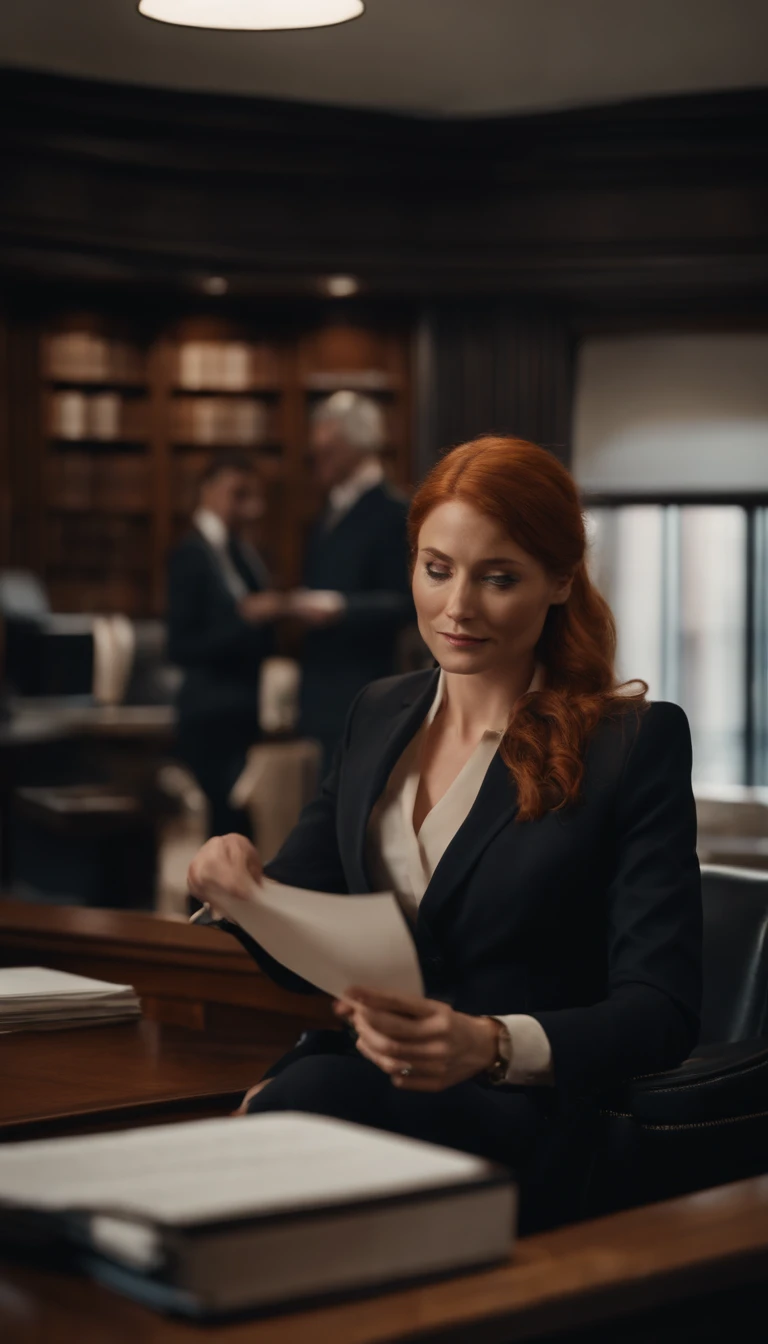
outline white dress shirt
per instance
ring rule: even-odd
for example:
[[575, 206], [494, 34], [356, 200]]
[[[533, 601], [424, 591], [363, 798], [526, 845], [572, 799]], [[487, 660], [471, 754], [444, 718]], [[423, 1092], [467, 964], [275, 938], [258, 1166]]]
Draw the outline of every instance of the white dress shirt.
[[347, 479], [330, 490], [328, 496], [329, 513], [328, 526], [332, 527], [353, 508], [360, 498], [381, 483], [384, 479], [384, 471], [378, 458], [366, 456]]
[[[488, 725], [474, 751], [445, 793], [426, 816], [417, 834], [414, 828], [413, 814], [420, 777], [420, 762], [425, 733], [445, 700], [445, 676], [441, 670], [434, 700], [423, 724], [397, 762], [369, 820], [366, 839], [366, 861], [376, 890], [393, 889], [409, 922], [415, 922], [419, 904], [442, 856], [469, 813], [508, 724]], [[552, 1084], [552, 1049], [542, 1026], [528, 1014], [493, 1015], [508, 1028], [512, 1045], [512, 1056], [505, 1081], [516, 1084]], [[543, 668], [537, 667], [528, 691], [539, 690], [543, 682]]]
[[[214, 552], [224, 584], [236, 602], [240, 602], [250, 593], [248, 586], [234, 564], [229, 551], [230, 536], [227, 528], [220, 516], [207, 509], [199, 508], [193, 516], [192, 523]], [[269, 583], [269, 578], [261, 559], [255, 551], [244, 543], [240, 541], [240, 550], [258, 580], [266, 587]]]

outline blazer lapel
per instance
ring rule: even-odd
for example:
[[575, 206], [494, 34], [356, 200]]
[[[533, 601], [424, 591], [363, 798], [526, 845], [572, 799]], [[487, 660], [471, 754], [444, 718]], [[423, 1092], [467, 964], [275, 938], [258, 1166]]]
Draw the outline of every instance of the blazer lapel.
[[399, 711], [388, 720], [378, 741], [369, 745], [351, 783], [354, 824], [351, 830], [351, 849], [348, 873], [351, 890], [361, 892], [371, 891], [370, 881], [365, 866], [365, 847], [367, 826], [373, 808], [380, 795], [395, 764], [427, 715], [435, 695], [440, 670], [436, 670], [404, 697]]
[[472, 867], [500, 830], [513, 819], [518, 809], [516, 790], [510, 776], [508, 768], [497, 752], [492, 760], [470, 812], [445, 851], [432, 876], [419, 906], [417, 924], [429, 927], [437, 919]]

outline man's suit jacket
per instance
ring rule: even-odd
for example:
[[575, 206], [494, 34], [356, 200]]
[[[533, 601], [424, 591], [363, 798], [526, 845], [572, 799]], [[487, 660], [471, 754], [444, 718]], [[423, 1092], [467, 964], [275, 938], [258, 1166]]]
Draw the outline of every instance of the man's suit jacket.
[[[169, 566], [168, 609], [169, 658], [186, 673], [178, 698], [179, 717], [185, 721], [241, 721], [245, 731], [256, 729], [259, 670], [262, 660], [274, 651], [273, 625], [249, 625], [239, 614], [236, 601], [226, 584], [214, 549], [196, 529], [192, 529], [171, 555]], [[247, 552], [232, 538], [229, 549], [230, 558], [250, 592], [262, 591], [261, 577], [248, 560]]]
[[[529, 1013], [541, 1023], [551, 1042], [556, 1084], [561, 1097], [579, 1098], [615, 1081], [676, 1066], [689, 1054], [697, 1039], [701, 973], [701, 892], [696, 848], [696, 812], [691, 786], [691, 745], [687, 718], [678, 706], [662, 702], [601, 721], [588, 744], [581, 802], [533, 821], [517, 822], [516, 792], [499, 754], [492, 761], [475, 803], [433, 874], [419, 908], [415, 937], [427, 992], [470, 1014]], [[365, 893], [371, 889], [363, 855], [368, 817], [396, 761], [424, 718], [435, 694], [437, 672], [425, 671], [385, 680], [365, 688], [352, 708], [332, 772], [266, 872], [279, 882], [335, 892]], [[265, 970], [287, 988], [306, 990], [311, 987], [243, 939]]]
[[345, 595], [347, 606], [341, 621], [306, 633], [302, 657], [301, 732], [335, 745], [343, 730], [346, 715], [356, 694], [365, 684], [394, 672], [397, 633], [415, 618], [410, 591], [406, 527], [407, 501], [385, 484], [370, 488], [338, 522], [328, 528], [327, 517], [321, 517], [312, 530], [305, 558], [303, 582], [308, 588], [337, 590]]

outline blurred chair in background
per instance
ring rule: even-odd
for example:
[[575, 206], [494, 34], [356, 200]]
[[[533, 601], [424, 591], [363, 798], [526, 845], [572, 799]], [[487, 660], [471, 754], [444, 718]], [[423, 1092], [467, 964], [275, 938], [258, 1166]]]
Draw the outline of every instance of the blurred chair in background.
[[262, 860], [268, 862], [274, 857], [295, 825], [304, 806], [311, 801], [317, 792], [321, 757], [321, 745], [310, 739], [298, 739], [291, 742], [257, 744], [250, 748], [245, 768], [230, 794], [231, 806], [246, 809], [250, 816], [253, 833], [258, 836], [259, 850]]
[[603, 1097], [599, 1152], [590, 1177], [587, 1212], [590, 1216], [763, 1174], [768, 1160], [768, 873], [706, 864], [702, 866], [703, 930], [703, 993], [700, 1040], [690, 1057], [675, 1069], [629, 1080]]
[[259, 738], [258, 691], [261, 661], [274, 652], [274, 623], [284, 609], [284, 598], [270, 588], [270, 579], [259, 556], [237, 534], [264, 511], [262, 492], [250, 459], [241, 455], [221, 453], [211, 461], [201, 480], [199, 506], [193, 518], [193, 528], [171, 557], [169, 570], [168, 619], [170, 659], [184, 671], [177, 700], [179, 755], [191, 770], [209, 803], [209, 833], [250, 832], [248, 814], [230, 804], [230, 792], [243, 768], [248, 747]]
[[6, 629], [6, 653], [3, 678], [10, 694], [26, 699], [42, 697], [66, 700], [70, 696], [102, 704], [167, 705], [173, 702], [181, 676], [168, 660], [166, 623], [159, 619], [131, 620], [123, 615], [101, 615], [51, 612], [46, 588], [36, 575], [22, 571], [0, 571], [0, 617]]
[[698, 838], [697, 849], [701, 863], [729, 865], [768, 871], [768, 788], [761, 786], [699, 784], [694, 786], [698, 824]]
[[0, 805], [3, 836], [3, 880], [16, 895], [40, 901], [153, 908], [157, 853], [166, 819], [174, 810], [174, 799], [165, 798], [155, 779], [169, 741], [170, 708], [179, 674], [167, 662], [165, 622], [154, 620], [134, 622], [122, 615], [53, 614], [42, 582], [33, 574], [7, 570], [0, 577], [0, 612], [11, 633], [11, 678], [7, 720], [0, 745]]
[[52, 613], [46, 589], [37, 575], [26, 571], [7, 570], [0, 573], [0, 609], [6, 630], [5, 679], [11, 693], [25, 697], [42, 696], [91, 695], [93, 676], [93, 618], [88, 615]]
[[385, 445], [385, 423], [380, 407], [370, 398], [351, 391], [336, 392], [314, 410], [309, 447], [315, 473], [328, 501], [310, 536], [303, 572], [304, 589], [290, 595], [290, 609], [306, 626], [302, 660], [300, 734], [320, 741], [323, 751], [323, 770], [327, 769], [353, 698], [367, 682], [395, 673], [398, 635], [415, 617], [410, 591], [406, 524], [408, 501], [386, 483], [379, 456]]
[[[298, 739], [286, 741], [275, 740], [250, 747], [245, 766], [230, 795], [231, 806], [247, 810], [262, 859], [267, 862], [274, 856], [298, 820], [301, 810], [315, 796], [318, 786], [322, 751], [319, 743], [311, 739]], [[259, 716], [262, 732], [276, 736], [292, 734], [296, 729], [299, 707], [300, 667], [294, 659], [277, 657], [264, 660], [259, 691]]]

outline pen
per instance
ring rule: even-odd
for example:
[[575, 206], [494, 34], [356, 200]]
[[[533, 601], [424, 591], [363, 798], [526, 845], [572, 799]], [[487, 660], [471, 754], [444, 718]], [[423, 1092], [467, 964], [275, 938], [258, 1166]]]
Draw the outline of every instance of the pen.
[[195, 922], [205, 913], [210, 911], [211, 907], [207, 902], [202, 904], [200, 908], [191, 915], [188, 920], [190, 924]]

